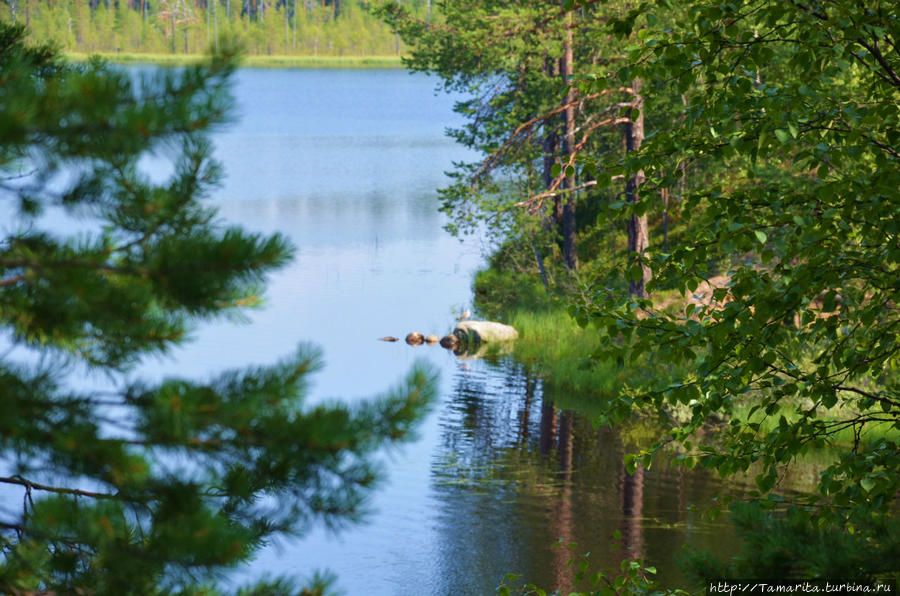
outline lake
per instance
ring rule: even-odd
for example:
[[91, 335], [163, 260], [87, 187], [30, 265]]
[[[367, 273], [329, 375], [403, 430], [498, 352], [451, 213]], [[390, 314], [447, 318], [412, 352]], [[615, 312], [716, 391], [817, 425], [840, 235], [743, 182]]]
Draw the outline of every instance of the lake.
[[[264, 307], [250, 313], [246, 323], [223, 322], [196, 330], [193, 342], [164, 360], [148, 363], [143, 374], [205, 376], [223, 368], [273, 361], [309, 341], [323, 348], [326, 368], [314, 377], [311, 400], [357, 400], [376, 395], [394, 385], [421, 358], [440, 372], [440, 400], [412, 443], [385, 455], [385, 480], [372, 497], [366, 522], [335, 534], [319, 527], [302, 539], [281, 541], [266, 548], [248, 568], [237, 571], [234, 582], [271, 573], [307, 576], [316, 569], [335, 572], [338, 588], [351, 595], [492, 594], [505, 573], [518, 573], [545, 586], [570, 589], [567, 551], [552, 546], [559, 540], [578, 542], [577, 552], [591, 551], [598, 566], [616, 565], [623, 557], [643, 557], [659, 568], [662, 581], [673, 586], [683, 580], [674, 558], [684, 544], [722, 551], [731, 539], [726, 522], [707, 522], [691, 506], [706, 507], [721, 485], [708, 473], [662, 469], [625, 474], [622, 453], [634, 448], [633, 439], [556, 408], [539, 379], [511, 360], [460, 359], [437, 346], [413, 347], [376, 340], [387, 335], [402, 337], [412, 331], [442, 335], [453, 329], [456, 313], [471, 305], [471, 278], [483, 262], [484, 247], [478, 237], [461, 242], [444, 232], [437, 193], [454, 161], [473, 157], [444, 136], [444, 128], [461, 122], [452, 112], [453, 98], [434, 92], [435, 80], [394, 70], [242, 70], [238, 72], [235, 91], [240, 120], [213, 138], [228, 177], [215, 195], [223, 219], [256, 231], [285, 233], [298, 246], [297, 259], [270, 279]], [[615, 531], [621, 532], [621, 550], [610, 550]]]

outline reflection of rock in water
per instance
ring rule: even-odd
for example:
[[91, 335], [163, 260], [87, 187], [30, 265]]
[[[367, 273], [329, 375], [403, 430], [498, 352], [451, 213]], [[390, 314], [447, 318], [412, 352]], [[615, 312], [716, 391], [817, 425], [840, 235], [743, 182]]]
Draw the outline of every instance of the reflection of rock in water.
[[508, 343], [496, 344], [491, 344], [484, 343], [473, 346], [465, 344], [459, 344], [453, 351], [458, 358], [463, 359], [496, 358], [510, 355], [512, 352], [512, 345]]

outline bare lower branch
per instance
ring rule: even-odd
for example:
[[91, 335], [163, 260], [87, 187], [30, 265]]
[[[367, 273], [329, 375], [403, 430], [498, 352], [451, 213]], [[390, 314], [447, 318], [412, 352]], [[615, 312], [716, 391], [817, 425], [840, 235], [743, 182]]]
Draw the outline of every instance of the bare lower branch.
[[546, 198], [549, 198], [570, 192], [580, 190], [594, 186], [597, 184], [597, 180], [590, 180], [571, 189], [568, 189], [548, 191], [532, 196], [527, 199], [514, 204], [517, 207], [523, 207]]
[[26, 279], [27, 278], [23, 275], [16, 276], [0, 280], [0, 286], [7, 286], [14, 285], [17, 283]]
[[[608, 89], [579, 98], [561, 105], [551, 110], [524, 122], [518, 126], [497, 150], [493, 152], [483, 161], [481, 166], [471, 179], [475, 180], [496, 167], [500, 159], [521, 135], [530, 130], [536, 125], [545, 121], [549, 118], [560, 113], [573, 106], [581, 106], [586, 102], [613, 93], [619, 92], [633, 94], [633, 90], [629, 87], [621, 87], [613, 89]], [[607, 113], [617, 108], [630, 105], [630, 103], [615, 103], [597, 114]]]
[[[593, 124], [585, 129], [584, 134], [580, 142], [576, 144], [565, 166], [561, 169], [560, 173], [552, 182], [545, 192], [533, 196], [514, 205], [518, 207], [540, 208], [543, 200], [547, 198], [593, 186], [597, 184], [596, 180], [587, 182], [580, 186], [569, 189], [560, 190], [560, 186], [565, 178], [565, 169], [571, 166], [573, 167], [578, 154], [585, 145], [589, 139], [590, 134], [599, 127], [607, 125], [616, 125], [626, 122], [630, 122], [630, 118], [609, 118]], [[623, 177], [621, 176], [615, 176], [614, 179]]]
[[0, 483], [12, 484], [22, 486], [31, 489], [52, 492], [58, 494], [65, 494], [95, 498], [108, 499], [113, 499], [118, 500], [122, 498], [118, 495], [89, 491], [79, 489], [51, 486], [37, 483], [18, 476], [0, 477]]

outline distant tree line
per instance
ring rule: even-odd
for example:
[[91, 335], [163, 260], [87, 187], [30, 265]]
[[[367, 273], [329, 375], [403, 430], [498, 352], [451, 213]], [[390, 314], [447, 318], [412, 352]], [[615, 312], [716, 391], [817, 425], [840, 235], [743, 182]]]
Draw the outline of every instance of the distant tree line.
[[[5, 10], [0, 9], [0, 21], [27, 25], [32, 40], [40, 42], [51, 41], [64, 51], [142, 53], [201, 53], [224, 35], [240, 39], [250, 55], [366, 56], [400, 54], [404, 46], [383, 22], [367, 13], [364, 2], [356, 0], [3, 0]], [[408, 9], [424, 19], [430, 19], [430, 2], [426, 0], [411, 0]]]

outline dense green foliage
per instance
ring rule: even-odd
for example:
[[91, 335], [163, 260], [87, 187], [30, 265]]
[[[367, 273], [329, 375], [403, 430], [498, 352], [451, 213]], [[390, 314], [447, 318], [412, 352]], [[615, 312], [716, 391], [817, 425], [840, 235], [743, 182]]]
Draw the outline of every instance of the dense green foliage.
[[[866, 441], [869, 426], [883, 420], [900, 428], [900, 346], [897, 342], [900, 253], [900, 155], [895, 148], [900, 137], [899, 16], [890, 4], [841, 2], [809, 5], [765, 1], [684, 3], [684, 27], [663, 29], [646, 6], [611, 25], [623, 35], [639, 27], [631, 59], [635, 73], [667, 81], [689, 96], [686, 118], [651, 138], [639, 157], [624, 164], [626, 169], [645, 168], [651, 186], [674, 186], [680, 161], [718, 164], [725, 173], [708, 179], [679, 206], [692, 240], [653, 260], [654, 284], [673, 284], [687, 295], [712, 277], [708, 262], [715, 260], [727, 278], [708, 303], [690, 304], [676, 315], [655, 309], [652, 301], [619, 301], [609, 292], [598, 293], [579, 313], [605, 336], [606, 346], [597, 356], [622, 358], [651, 351], [659, 361], [689, 365], [692, 372], [677, 384], [661, 387], [636, 386], [618, 399], [629, 405], [688, 405], [694, 413], [689, 423], [675, 426], [658, 447], [675, 440], [685, 446], [684, 462], [714, 468], [724, 475], [754, 469], [761, 494], [776, 488], [781, 470], [811, 449], [829, 444], [838, 430], [853, 427], [857, 441], [822, 473], [817, 493], [803, 498], [808, 523], [841, 535], [864, 536], [877, 553], [844, 570], [862, 578], [895, 571], [897, 537], [883, 531], [900, 485], [898, 442], [881, 436]], [[781, 555], [754, 572], [820, 575], [828, 567], [801, 565], [802, 535], [779, 544]], [[711, 414], [729, 414], [736, 404], [751, 405], [747, 418], [732, 418], [713, 442], [695, 438]], [[778, 420], [777, 426], [765, 432], [760, 423], [767, 418]]]
[[[215, 2], [179, 0], [134, 0], [118, 2], [83, 0], [72, 2], [55, 2], [51, 0], [5, 0], [6, 7], [0, 11], [0, 21], [28, 26], [30, 39], [40, 42], [52, 42], [65, 51], [91, 53], [200, 54], [222, 36], [239, 40], [249, 55], [346, 56], [383, 56], [400, 54], [405, 48], [383, 23], [368, 13], [364, 3], [357, 0], [330, 0], [323, 2], [274, 0], [219, 0]], [[429, 10], [426, 0], [416, 0], [408, 8], [425, 20]]]
[[[471, 119], [470, 136], [456, 135], [494, 164], [497, 155], [518, 157], [504, 169], [505, 179], [481, 195], [456, 192], [449, 210], [463, 221], [492, 222], [500, 212], [517, 225], [500, 226], [504, 244], [492, 267], [532, 275], [531, 289], [540, 274], [566, 296], [578, 321], [597, 335], [601, 345], [592, 355], [602, 367], [615, 363], [627, 370], [645, 359], [683, 374], [676, 380], [631, 375], [616, 394], [598, 401], [597, 423], [615, 423], [637, 412], [656, 412], [663, 430], [656, 445], [628, 460], [629, 467], [651, 466], [659, 449], [674, 451], [683, 465], [710, 467], [725, 476], [750, 472], [757, 480], [757, 513], [736, 507], [752, 548], [735, 563], [703, 561], [698, 571], [764, 576], [820, 577], [833, 569], [861, 579], [897, 572], [898, 541], [893, 513], [900, 484], [900, 445], [885, 425], [900, 430], [900, 359], [898, 295], [900, 291], [900, 17], [893, 2], [785, 2], [773, 0], [674, 0], [657, 3], [569, 2], [557, 6], [509, 0], [478, 4], [477, 18], [455, 17], [449, 6], [441, 7], [451, 27], [457, 18], [468, 25], [441, 32], [406, 18], [394, 7], [388, 19], [413, 47], [411, 67], [436, 72], [456, 87], [523, 91], [535, 49], [528, 40], [536, 25], [592, 19], [592, 28], [575, 27], [575, 56], [583, 56], [567, 89], [549, 86], [520, 94], [496, 94], [460, 107]], [[576, 88], [581, 130], [611, 114], [623, 126], [644, 126], [646, 137], [582, 145], [572, 172], [578, 179], [579, 272], [567, 276], [533, 265], [533, 229], [517, 224], [543, 195], [532, 182], [548, 157], [538, 146], [539, 133], [523, 135], [520, 128], [539, 121], [546, 139], [555, 109]], [[812, 450], [834, 445], [848, 428], [854, 435], [823, 471], [815, 494], [795, 496], [789, 508], [775, 495], [782, 472]], [[648, 248], [633, 240], [646, 216], [655, 233]], [[572, 152], [555, 147], [553, 175], [561, 175]], [[478, 190], [478, 168], [463, 171], [464, 188]], [[611, 110], [587, 98], [628, 96]], [[562, 60], [560, 44], [539, 46], [551, 60]], [[489, 286], [481, 295], [505, 301], [504, 289]], [[560, 230], [541, 227], [539, 213], [536, 226], [561, 243]], [[649, 298], [633, 290], [643, 278]]]
[[[133, 368], [149, 355], [162, 354], [184, 341], [192, 326], [256, 303], [265, 276], [286, 262], [293, 250], [284, 237], [252, 234], [220, 223], [207, 198], [219, 175], [205, 134], [229, 117], [228, 83], [234, 67], [230, 50], [205, 65], [138, 76], [94, 62], [82, 67], [68, 66], [46, 47], [27, 47], [22, 28], [0, 24], [0, 195], [6, 223], [0, 245], [0, 311], [5, 329], [0, 369], [0, 480], [6, 501], [0, 517], [0, 593], [131, 594], [216, 593], [211, 581], [226, 569], [245, 561], [273, 536], [303, 532], [316, 522], [338, 526], [357, 519], [364, 496], [378, 477], [372, 453], [407, 436], [428, 405], [432, 387], [423, 371], [414, 371], [400, 388], [380, 399], [357, 405], [304, 405], [307, 377], [321, 365], [316, 349], [306, 346], [274, 365], [223, 372], [205, 383], [177, 377], [142, 381]], [[146, 175], [139, 162], [150, 155], [173, 166], [166, 179]], [[305, 593], [282, 578], [241, 593]]]

